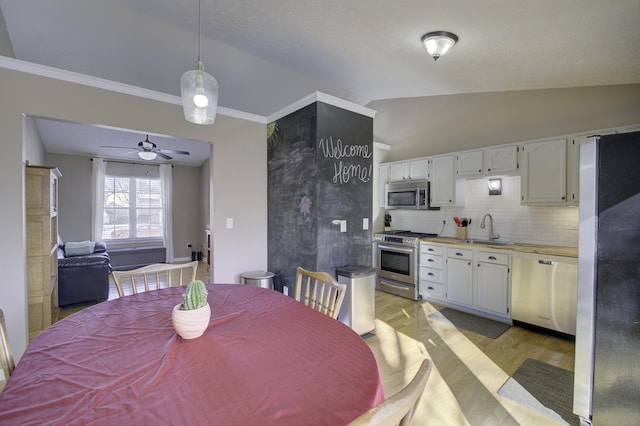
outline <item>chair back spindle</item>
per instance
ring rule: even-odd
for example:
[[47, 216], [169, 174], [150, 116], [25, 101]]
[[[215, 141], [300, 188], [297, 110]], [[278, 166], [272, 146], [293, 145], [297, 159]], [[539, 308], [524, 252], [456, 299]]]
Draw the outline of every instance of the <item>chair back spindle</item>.
[[320, 272], [308, 271], [298, 266], [296, 277], [295, 299], [311, 308], [331, 317], [337, 319], [345, 295], [346, 285], [337, 282], [332, 276], [325, 272]]
[[123, 284], [126, 282], [130, 287], [131, 294], [136, 294], [140, 291], [149, 291], [153, 289], [157, 289], [176, 286], [174, 285], [183, 286], [196, 279], [196, 275], [198, 263], [197, 261], [187, 263], [175, 264], [158, 263], [127, 271], [113, 271], [112, 274], [119, 297], [125, 297], [125, 290]]

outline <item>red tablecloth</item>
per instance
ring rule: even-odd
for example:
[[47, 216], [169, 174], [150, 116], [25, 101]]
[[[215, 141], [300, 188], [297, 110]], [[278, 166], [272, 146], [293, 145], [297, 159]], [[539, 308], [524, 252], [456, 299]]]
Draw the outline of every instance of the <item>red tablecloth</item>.
[[95, 305], [58, 322], [36, 337], [30, 344], [0, 397], [0, 424], [24, 425], [29, 424], [85, 424], [262, 425], [342, 425], [382, 401], [383, 395], [375, 358], [365, 342], [347, 326], [272, 290], [249, 286], [216, 284], [208, 286], [213, 319], [203, 337], [185, 341], [175, 333], [171, 321], [171, 310], [181, 299], [183, 288], [174, 288], [143, 293]]

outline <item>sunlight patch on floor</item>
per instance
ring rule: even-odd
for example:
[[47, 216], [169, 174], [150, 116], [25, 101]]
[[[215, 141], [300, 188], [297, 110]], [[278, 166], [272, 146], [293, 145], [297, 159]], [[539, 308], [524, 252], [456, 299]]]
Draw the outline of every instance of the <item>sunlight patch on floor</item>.
[[538, 413], [528, 409], [517, 403], [498, 394], [500, 388], [510, 377], [460, 331], [443, 315], [435, 310], [429, 303], [423, 303], [423, 308], [430, 325], [459, 359], [475, 376], [508, 413], [520, 424], [554, 425], [558, 423]]
[[[390, 396], [402, 388], [413, 378], [423, 359], [431, 359], [427, 349], [423, 343], [402, 333], [380, 320], [376, 320], [376, 336], [380, 341], [380, 353], [374, 353], [379, 364], [384, 364], [383, 368], [392, 374], [386, 374], [383, 385], [386, 396]], [[418, 404], [414, 417], [413, 424], [420, 425], [469, 425], [464, 417], [456, 399], [442, 377], [434, 364], [426, 389]], [[460, 414], [452, 416], [452, 413]]]

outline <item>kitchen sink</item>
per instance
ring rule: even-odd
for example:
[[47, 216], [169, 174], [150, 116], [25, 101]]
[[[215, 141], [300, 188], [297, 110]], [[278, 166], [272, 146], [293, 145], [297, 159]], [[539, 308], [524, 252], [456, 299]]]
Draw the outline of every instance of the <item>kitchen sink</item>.
[[513, 242], [507, 241], [485, 240], [473, 239], [469, 239], [471, 240], [466, 240], [463, 242], [470, 244], [492, 245], [493, 246], [503, 246], [512, 245], [515, 243]]

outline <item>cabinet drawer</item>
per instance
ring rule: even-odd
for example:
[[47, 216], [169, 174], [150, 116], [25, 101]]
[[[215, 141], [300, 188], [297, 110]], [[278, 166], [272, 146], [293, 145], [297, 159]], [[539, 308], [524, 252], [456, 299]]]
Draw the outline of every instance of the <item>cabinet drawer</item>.
[[442, 256], [444, 254], [444, 250], [442, 246], [438, 246], [429, 244], [421, 243], [420, 246], [420, 252], [430, 254]]
[[420, 291], [423, 297], [429, 299], [431, 298], [444, 299], [444, 285], [427, 281], [420, 280]]
[[472, 260], [473, 258], [473, 251], [472, 249], [468, 249], [456, 247], [448, 247], [447, 250], [447, 257], [451, 257], [454, 258]]
[[420, 253], [420, 258], [419, 262], [420, 266], [425, 266], [431, 268], [442, 269], [442, 256], [433, 255], [424, 253]]
[[425, 280], [438, 283], [443, 283], [442, 276], [442, 270], [433, 268], [425, 267], [420, 267], [420, 280]]
[[481, 262], [493, 263], [505, 265], [509, 265], [509, 255], [504, 253], [489, 252], [483, 251], [478, 251], [478, 261]]

